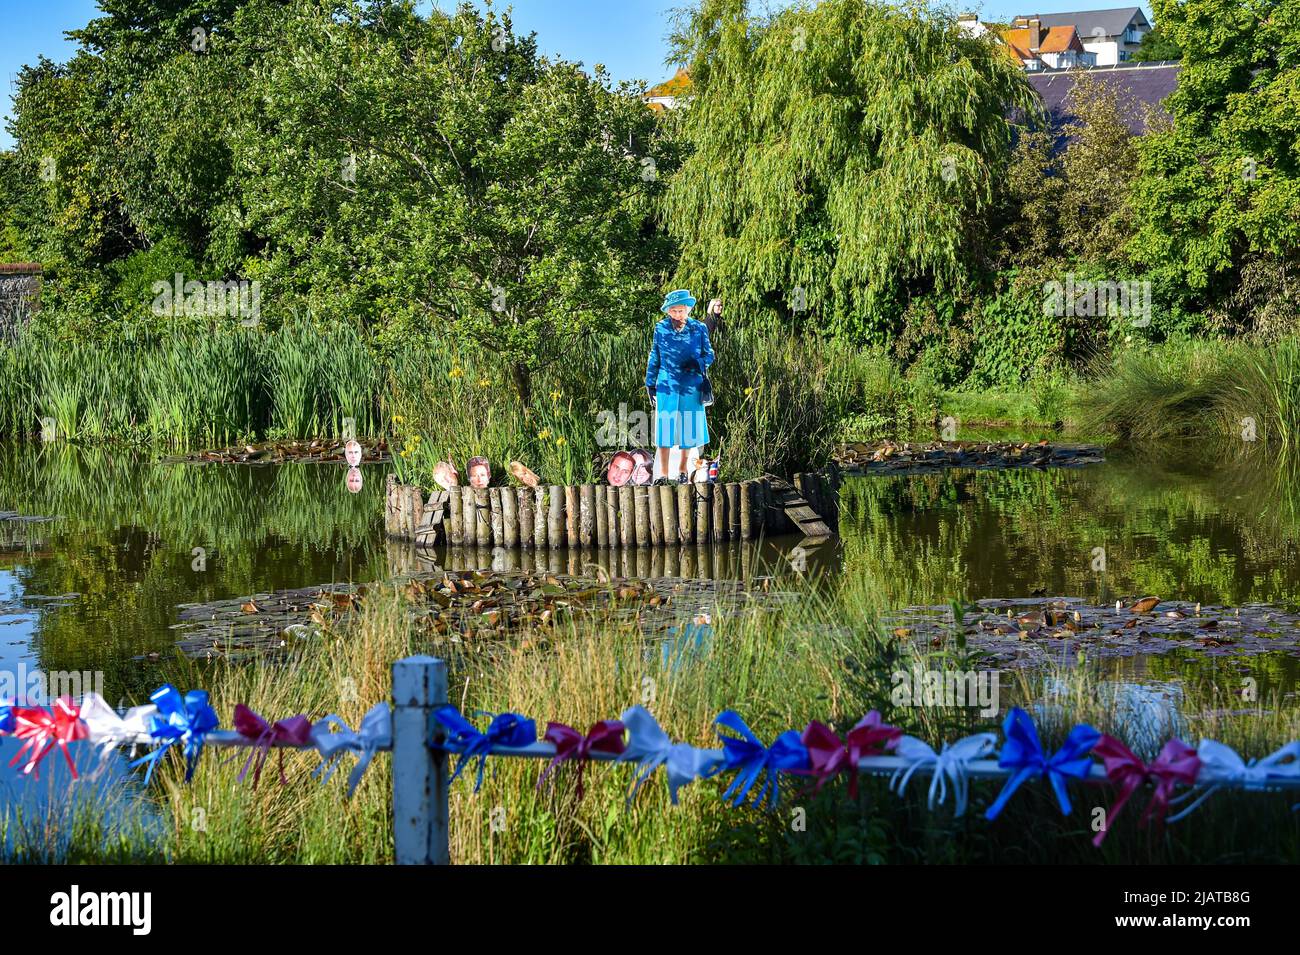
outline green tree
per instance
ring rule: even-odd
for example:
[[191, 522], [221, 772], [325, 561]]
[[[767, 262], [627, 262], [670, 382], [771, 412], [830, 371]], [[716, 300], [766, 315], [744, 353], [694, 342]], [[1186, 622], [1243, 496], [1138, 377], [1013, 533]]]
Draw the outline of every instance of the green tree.
[[533, 370], [571, 354], [586, 338], [644, 318], [659, 296], [668, 271], [668, 243], [653, 219], [653, 201], [674, 164], [672, 146], [634, 87], [613, 88], [601, 68], [589, 76], [572, 63], [539, 57], [533, 37], [515, 35], [509, 18], [463, 6], [451, 15], [416, 16], [410, 3], [336, 3], [286, 12], [273, 5], [254, 4], [242, 11], [236, 28], [268, 53], [250, 66], [260, 94], [235, 143], [250, 224], [265, 240], [255, 270], [275, 283], [275, 296], [295, 296], [317, 313], [357, 315], [401, 331], [428, 327], [472, 341], [506, 358], [520, 396], [529, 399]]
[[1182, 51], [1178, 44], [1165, 34], [1159, 26], [1155, 26], [1143, 36], [1139, 49], [1132, 56], [1132, 61], [1169, 61], [1181, 59]]
[[1300, 43], [1300, 0], [1155, 0], [1155, 11], [1161, 26], [1183, 51], [1178, 87], [1165, 104], [1174, 119], [1170, 127], [1147, 134], [1139, 144], [1141, 175], [1135, 191], [1135, 210], [1141, 225], [1129, 251], [1175, 287], [1183, 287], [1188, 306], [1215, 309], [1223, 322], [1237, 328], [1279, 331], [1295, 326], [1300, 307], [1296, 284], [1300, 268], [1300, 133]]
[[852, 0], [826, 0], [813, 6], [803, 3], [766, 18], [751, 17], [745, 0], [705, 0], [684, 18], [675, 37], [677, 58], [690, 68], [693, 88], [681, 123], [692, 151], [671, 183], [665, 206], [668, 228], [683, 250], [678, 275], [680, 283], [719, 292], [743, 311], [782, 314], [805, 311], [813, 323], [859, 338], [885, 338], [905, 298], [931, 289], [954, 290], [968, 284], [983, 252], [983, 231], [1012, 136], [1008, 110], [1035, 115], [1038, 102], [1023, 75], [994, 39], [966, 37], [950, 17]]

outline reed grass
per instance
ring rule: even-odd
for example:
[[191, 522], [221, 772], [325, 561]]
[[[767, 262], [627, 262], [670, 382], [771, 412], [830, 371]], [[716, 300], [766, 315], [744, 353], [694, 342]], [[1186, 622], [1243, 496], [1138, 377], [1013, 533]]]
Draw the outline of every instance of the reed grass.
[[[954, 820], [950, 806], [926, 809], [924, 785], [914, 782], [905, 799], [890, 793], [885, 778], [863, 778], [858, 799], [849, 798], [840, 780], [818, 793], [787, 777], [779, 811], [724, 806], [718, 781], [699, 781], [682, 791], [680, 805], [670, 806], [662, 774], [655, 777], [629, 802], [632, 766], [600, 764], [586, 768], [584, 799], [577, 800], [573, 765], [563, 767], [539, 788], [540, 761], [491, 759], [481, 791], [473, 793], [473, 766], [451, 788], [451, 855], [457, 863], [988, 863], [1294, 862], [1300, 854], [1300, 825], [1285, 796], [1241, 792], [1216, 794], [1188, 821], [1158, 832], [1137, 829], [1138, 808], [1119, 820], [1101, 851], [1090, 846], [1092, 809], [1111, 805], [1113, 794], [1100, 787], [1075, 787], [1075, 815], [1061, 818], [1047, 787], [1028, 784], [994, 824], [981, 818], [998, 786], [976, 782], [968, 815]], [[959, 707], [893, 705], [890, 673], [913, 665], [972, 666], [955, 633], [939, 658], [879, 634], [870, 583], [859, 583], [817, 593], [775, 612], [748, 611], [716, 618], [712, 639], [665, 647], [662, 640], [646, 641], [611, 618], [567, 625], [546, 644], [464, 646], [452, 660], [451, 698], [464, 712], [510, 710], [583, 728], [637, 703], [647, 705], [672, 738], [716, 746], [711, 720], [719, 711], [734, 706], [763, 741], [815, 718], [844, 731], [871, 707], [912, 734], [934, 742], [996, 727], [996, 721]], [[314, 754], [286, 753], [284, 786], [273, 756], [257, 786], [236, 779], [244, 762], [209, 751], [192, 785], [182, 785], [175, 762], [156, 774], [155, 803], [165, 822], [162, 833], [133, 852], [185, 863], [383, 863], [391, 861], [390, 774], [388, 757], [378, 757], [352, 800], [339, 777], [322, 787], [312, 776]], [[388, 696], [392, 660], [427, 648], [414, 635], [399, 590], [376, 587], [358, 616], [276, 666], [176, 664], [175, 683], [210, 686], [217, 711], [227, 717], [237, 701], [272, 719], [303, 711], [314, 719], [334, 711], [354, 726], [369, 705]], [[1024, 678], [1009, 692], [1035, 710], [1045, 746], [1054, 748], [1078, 720], [1132, 739], [1107, 705], [1103, 678], [1085, 666]], [[1248, 755], [1261, 755], [1300, 735], [1300, 715], [1270, 699], [1248, 707], [1212, 695], [1183, 701], [1190, 740], [1212, 735]], [[12, 830], [13, 858], [36, 861], [21, 828]], [[78, 851], [86, 861], [124, 854], [92, 841]]]
[[1094, 369], [1093, 377], [1080, 388], [1075, 400], [1074, 415], [1084, 430], [1112, 434], [1138, 445], [1171, 440], [1190, 440], [1244, 452], [1260, 446], [1293, 458], [1300, 440], [1300, 340], [1290, 337], [1268, 345], [1239, 341], [1200, 340], [1121, 350], [1110, 362]]

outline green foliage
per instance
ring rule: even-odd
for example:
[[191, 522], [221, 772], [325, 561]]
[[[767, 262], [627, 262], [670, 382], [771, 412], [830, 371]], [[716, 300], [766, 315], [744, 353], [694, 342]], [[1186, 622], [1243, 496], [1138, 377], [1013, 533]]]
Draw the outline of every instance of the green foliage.
[[[1300, 129], [1295, 100], [1300, 82], [1300, 52], [1293, 40], [1300, 30], [1300, 0], [1186, 0], [1156, 0], [1155, 11], [1163, 30], [1183, 51], [1178, 87], [1165, 104], [1174, 119], [1169, 127], [1148, 134], [1140, 143], [1141, 175], [1133, 198], [1140, 226], [1130, 249], [1133, 256], [1183, 291], [1183, 301], [1192, 309], [1212, 306], [1229, 329], [1262, 330], [1274, 337], [1294, 331], [1300, 303], [1288, 278], [1300, 262], [1300, 158], [1294, 148]], [[1250, 295], [1235, 295], [1252, 271], [1257, 275]]]
[[1170, 61], [1182, 59], [1182, 51], [1177, 42], [1172, 39], [1160, 26], [1156, 25], [1144, 35], [1137, 51], [1132, 55], [1131, 59], [1136, 62], [1151, 61]]
[[533, 37], [515, 35], [508, 15], [479, 15], [467, 4], [449, 16], [435, 11], [426, 19], [415, 16], [408, 4], [385, 4], [382, 18], [361, 4], [339, 2], [308, 9], [253, 4], [240, 13], [237, 28], [257, 37], [258, 58], [250, 65], [262, 97], [252, 120], [240, 127], [235, 144], [251, 226], [270, 241], [256, 269], [286, 294], [303, 296], [317, 312], [429, 325], [509, 358], [511, 382], [528, 402], [533, 371], [566, 357], [596, 334], [630, 324], [657, 300], [667, 273], [666, 242], [653, 230], [651, 203], [674, 164], [653, 117], [629, 86], [615, 88], [601, 70], [588, 77], [574, 63], [540, 58]]
[[1240, 453], [1265, 446], [1294, 461], [1300, 442], [1300, 341], [1290, 337], [1265, 346], [1229, 341], [1186, 341], [1149, 348], [1135, 347], [1120, 351], [1112, 363], [1098, 374], [1081, 396], [1078, 412], [1088, 430], [1108, 431], [1138, 443], [1187, 438]]
[[972, 335], [974, 346], [973, 366], [967, 383], [976, 387], [1000, 386], [1014, 387], [1037, 376], [1049, 374], [1067, 361], [1067, 320], [1049, 313], [1044, 307], [1042, 288], [1031, 284], [1032, 279], [1017, 281], [1014, 276], [1007, 289], [995, 297], [986, 300], [975, 317]]
[[683, 22], [677, 38], [680, 58], [690, 66], [693, 91], [683, 118], [683, 134], [693, 150], [669, 186], [665, 207], [668, 229], [683, 249], [677, 277], [682, 284], [719, 290], [731, 306], [747, 313], [805, 312], [808, 323], [860, 340], [888, 336], [897, 298], [906, 287], [959, 289], [971, 278], [966, 243], [977, 220], [989, 211], [1010, 138], [1007, 110], [1016, 107], [1033, 114], [1036, 101], [1023, 76], [994, 42], [967, 38], [951, 20], [911, 7], [902, 9], [847, 0], [800, 4], [765, 19], [751, 18], [742, 0], [709, 0]]

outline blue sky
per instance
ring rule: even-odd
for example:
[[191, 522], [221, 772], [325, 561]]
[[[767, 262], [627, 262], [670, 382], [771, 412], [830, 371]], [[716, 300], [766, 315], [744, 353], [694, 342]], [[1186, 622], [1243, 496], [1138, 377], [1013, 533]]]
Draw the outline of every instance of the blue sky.
[[[687, 0], [513, 0], [515, 27], [520, 32], [536, 31], [542, 51], [592, 65], [603, 62], [615, 80], [642, 79], [652, 83], [665, 78], [666, 36], [670, 11]], [[81, 27], [98, 13], [95, 0], [0, 0], [0, 80], [4, 82], [3, 109], [8, 118], [13, 79], [24, 64], [32, 63], [42, 54], [57, 61], [68, 59], [75, 47], [63, 37], [64, 31]], [[959, 9], [979, 13], [988, 20], [1009, 20], [1013, 15], [1031, 12], [1046, 13], [1085, 9], [1104, 9], [1115, 1], [1091, 4], [1070, 0], [987, 0], [983, 3], [954, 3]], [[779, 0], [757, 0], [751, 4], [755, 10], [789, 5]], [[421, 7], [453, 8], [456, 0], [423, 0]], [[0, 148], [12, 147], [12, 141], [5, 129], [0, 129]], [[1150, 6], [1142, 5], [1150, 17]]]

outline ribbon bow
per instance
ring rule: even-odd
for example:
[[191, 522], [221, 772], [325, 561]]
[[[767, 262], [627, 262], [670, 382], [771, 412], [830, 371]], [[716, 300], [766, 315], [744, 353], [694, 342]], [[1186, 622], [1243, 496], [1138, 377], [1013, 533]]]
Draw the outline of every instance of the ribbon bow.
[[556, 754], [538, 781], [539, 788], [550, 773], [561, 763], [570, 760], [579, 760], [577, 787], [577, 797], [580, 801], [584, 793], [583, 776], [586, 764], [593, 752], [620, 754], [624, 752], [624, 724], [615, 720], [604, 720], [594, 724], [587, 736], [583, 736], [572, 728], [564, 724], [549, 722], [544, 740], [555, 744]]
[[449, 736], [442, 746], [447, 749], [460, 752], [463, 756], [458, 762], [450, 781], [454, 782], [468, 762], [478, 757], [479, 765], [474, 791], [478, 792], [483, 780], [487, 756], [498, 746], [509, 747], [525, 747], [537, 741], [537, 735], [535, 722], [511, 711], [493, 716], [486, 731], [482, 733], [453, 706], [445, 705], [434, 711], [434, 717], [447, 729]]
[[1168, 740], [1155, 760], [1148, 766], [1122, 742], [1108, 735], [1103, 735], [1094, 748], [1094, 753], [1102, 758], [1107, 777], [1119, 790], [1119, 795], [1106, 816], [1106, 826], [1093, 839], [1093, 845], [1100, 848], [1111, 824], [1140, 785], [1149, 778], [1154, 782], [1154, 794], [1138, 824], [1145, 827], [1152, 819], [1159, 825], [1163, 823], [1176, 785], [1180, 782], [1190, 786], [1195, 780], [1201, 763], [1194, 750], [1179, 740]]
[[80, 705], [80, 717], [86, 725], [88, 741], [100, 748], [101, 755], [106, 755], [109, 749], [124, 742], [133, 742], [148, 734], [147, 728], [150, 717], [157, 711], [152, 704], [130, 708], [124, 715], [120, 715], [100, 694], [92, 691], [85, 694]]
[[927, 766], [932, 768], [932, 780], [928, 792], [927, 807], [932, 810], [946, 800], [948, 781], [952, 782], [956, 818], [964, 815], [968, 804], [969, 782], [967, 762], [984, 758], [992, 753], [996, 744], [996, 735], [992, 733], [981, 733], [966, 737], [952, 744], [944, 743], [942, 750], [938, 753], [927, 743], [915, 737], [905, 735], [896, 743], [895, 754], [909, 763], [906, 769], [896, 771], [890, 781], [890, 788], [902, 796], [911, 777], [917, 770]]
[[789, 730], [779, 736], [770, 748], [764, 746], [736, 712], [727, 709], [715, 719], [715, 724], [742, 734], [738, 737], [725, 735], [719, 730], [718, 735], [724, 745], [723, 763], [708, 774], [734, 769], [741, 770], [723, 795], [724, 800], [732, 800], [732, 806], [741, 806], [761, 774], [765, 775], [765, 780], [751, 805], [760, 806], [765, 800], [771, 809], [779, 800], [779, 772], [806, 773], [809, 762], [809, 753], [796, 730]]
[[638, 762], [637, 773], [627, 799], [630, 804], [639, 789], [662, 764], [666, 768], [671, 804], [678, 805], [678, 790], [698, 777], [707, 776], [722, 757], [717, 751], [702, 750], [684, 743], [673, 744], [667, 734], [644, 707], [638, 705], [626, 709], [620, 718], [628, 732], [628, 742], [620, 760]]
[[1031, 717], [1020, 707], [1012, 707], [1004, 721], [1003, 732], [1006, 739], [999, 761], [999, 767], [1016, 770], [985, 815], [989, 821], [995, 819], [1021, 784], [1030, 779], [1046, 775], [1050, 781], [1063, 814], [1067, 815], [1072, 811], [1065, 783], [1067, 778], [1084, 779], [1089, 775], [1093, 764], [1088, 754], [1102, 734], [1086, 723], [1075, 726], [1060, 749], [1050, 757], [1045, 756]]
[[858, 763], [864, 757], [884, 754], [885, 750], [893, 748], [903, 733], [900, 729], [883, 723], [880, 713], [873, 709], [850, 730], [842, 744], [837, 734], [827, 726], [817, 721], [811, 721], [801, 736], [801, 742], [807, 747], [811, 774], [817, 779], [812, 792], [817, 792], [836, 774], [845, 768], [849, 773], [849, 794], [855, 799], [858, 793], [857, 786]]
[[[1203, 739], [1196, 750], [1201, 765], [1196, 784], [1206, 786], [1205, 791], [1188, 806], [1166, 820], [1172, 823], [1184, 818], [1225, 784], [1235, 784], [1246, 789], [1266, 789], [1271, 779], [1300, 779], [1300, 741], [1293, 741], [1268, 756], [1247, 762], [1229, 746], [1216, 741]], [[1172, 800], [1174, 804], [1181, 802], [1180, 798]]]
[[[241, 702], [234, 707], [234, 727], [239, 734], [253, 741], [253, 749], [238, 777], [239, 782], [243, 782], [250, 767], [254, 767], [254, 789], [258, 784], [262, 767], [273, 745], [280, 743], [292, 746], [306, 746], [311, 744], [311, 724], [305, 715], [299, 715], [279, 721], [269, 726], [264, 719]], [[281, 785], [287, 782], [283, 766], [283, 752], [278, 755]]]
[[42, 758], [56, 745], [61, 749], [74, 779], [78, 778], [76, 768], [67, 746], [68, 742], [87, 738], [87, 728], [80, 718], [78, 708], [68, 696], [57, 699], [50, 711], [40, 707], [12, 707], [13, 735], [25, 742], [8, 765], [13, 766], [23, 761], [25, 753], [29, 757], [20, 772], [39, 778], [38, 766]]
[[358, 731], [353, 732], [339, 716], [330, 713], [311, 728], [311, 739], [322, 758], [322, 763], [312, 775], [320, 775], [320, 783], [325, 784], [331, 778], [345, 751], [357, 753], [357, 762], [348, 778], [348, 797], [352, 796], [368, 766], [379, 749], [392, 747], [391, 713], [387, 704], [382, 702], [372, 707], [363, 717]]
[[218, 716], [209, 704], [207, 690], [191, 690], [182, 697], [180, 691], [171, 684], [165, 684], [151, 694], [154, 712], [149, 721], [147, 734], [159, 744], [154, 750], [131, 764], [131, 768], [146, 764], [145, 786], [149, 784], [152, 773], [170, 747], [178, 743], [183, 744], [183, 755], [186, 763], [185, 782], [189, 784], [196, 769], [206, 736], [220, 726]]

